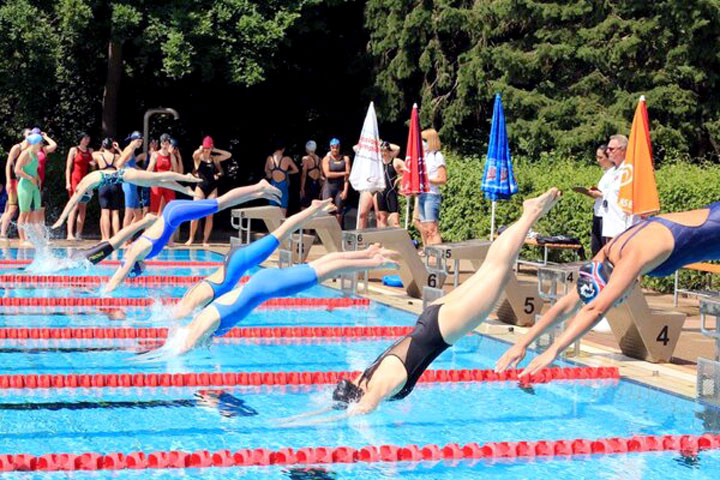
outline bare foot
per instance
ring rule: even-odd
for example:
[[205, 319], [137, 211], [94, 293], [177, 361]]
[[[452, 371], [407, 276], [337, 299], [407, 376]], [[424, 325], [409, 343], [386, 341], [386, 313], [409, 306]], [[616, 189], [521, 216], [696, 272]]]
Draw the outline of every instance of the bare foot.
[[71, 235], [68, 235], [66, 238], [66, 240], [70, 241], [74, 241], [78, 239], [77, 238]]
[[537, 197], [525, 200], [523, 204], [524, 213], [529, 214], [536, 218], [540, 218], [549, 212], [549, 211], [561, 197], [562, 193], [559, 189], [553, 187], [543, 194]]
[[202, 182], [202, 179], [193, 175], [192, 173], [187, 173], [181, 181], [187, 182], [190, 183], [198, 183]]
[[209, 248], [210, 246], [211, 245], [207, 242], [203, 242], [202, 246], [205, 248]]
[[388, 268], [395, 269], [399, 268], [399, 264], [394, 260], [383, 255], [377, 254], [372, 258], [375, 268]]
[[328, 214], [333, 212], [336, 210], [336, 206], [332, 203], [332, 199], [329, 198], [324, 200], [313, 200], [309, 209], [313, 209], [317, 210], [312, 215], [324, 214]]
[[193, 238], [189, 239], [183, 244], [190, 247], [193, 243], [193, 239], [191, 239]]

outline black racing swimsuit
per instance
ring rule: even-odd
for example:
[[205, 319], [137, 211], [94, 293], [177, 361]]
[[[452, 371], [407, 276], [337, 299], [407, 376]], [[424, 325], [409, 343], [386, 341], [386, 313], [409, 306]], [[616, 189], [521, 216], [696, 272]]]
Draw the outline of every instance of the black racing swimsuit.
[[321, 192], [322, 176], [316, 179], [310, 176], [310, 173], [315, 170], [321, 171], [319, 166], [319, 162], [314, 159], [314, 157], [310, 157], [313, 163], [313, 167], [309, 168], [306, 173], [305, 189], [304, 191], [305, 195], [301, 200], [301, 205], [304, 207], [309, 207], [312, 201], [320, 198]]
[[407, 374], [407, 380], [401, 390], [390, 398], [390, 400], [400, 400], [410, 394], [422, 374], [436, 358], [450, 346], [444, 340], [439, 330], [438, 319], [439, 312], [442, 305], [430, 305], [420, 315], [413, 331], [393, 344], [374, 361], [362, 375], [358, 383], [369, 382], [382, 361], [389, 355], [397, 357], [404, 364]]
[[397, 172], [394, 167], [394, 159], [388, 163], [384, 163], [384, 172], [386, 185], [384, 190], [377, 193], [378, 210], [390, 213], [399, 213], [399, 206], [396, 188]]
[[218, 182], [215, 178], [216, 171], [214, 162], [212, 160], [206, 161], [200, 159], [199, 165], [196, 171], [198, 176], [203, 180], [198, 185], [206, 198], [217, 188]]

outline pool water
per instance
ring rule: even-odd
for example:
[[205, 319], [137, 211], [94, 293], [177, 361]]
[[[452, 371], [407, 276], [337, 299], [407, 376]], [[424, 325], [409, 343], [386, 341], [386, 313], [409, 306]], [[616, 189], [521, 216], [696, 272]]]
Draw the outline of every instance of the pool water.
[[[254, 448], [276, 449], [289, 447], [393, 445], [545, 440], [645, 435], [720, 433], [720, 411], [629, 381], [599, 380], [595, 381], [558, 381], [522, 389], [513, 382], [420, 384], [405, 401], [385, 403], [372, 415], [317, 425], [286, 426], [281, 419], [327, 406], [333, 386], [277, 386], [221, 388], [0, 389], [0, 453], [28, 454], [181, 450], [185, 451]], [[181, 359], [158, 365], [136, 364], [131, 359], [157, 344], [148, 339], [30, 340], [0, 340], [0, 374], [63, 374], [76, 373], [337, 371], [362, 369], [389, 345], [390, 338], [296, 338], [288, 339], [222, 339]], [[293, 467], [247, 467], [109, 472], [18, 472], [3, 474], [9, 478], [171, 478], [180, 475], [191, 478], [345, 479], [377, 478], [442, 479], [509, 478], [610, 478], [717, 479], [720, 472], [720, 451], [703, 451], [695, 458], [684, 458], [674, 452], [501, 461], [346, 464]], [[372, 302], [370, 306], [330, 310], [267, 310], [254, 312], [239, 326], [412, 325], [416, 319], [411, 314]], [[129, 310], [121, 315], [96, 312], [44, 314], [0, 313], [0, 325], [45, 328], [74, 327], [167, 326], [161, 307], [149, 311]], [[491, 368], [508, 345], [490, 338], [472, 334], [441, 355], [432, 369]], [[122, 287], [113, 296], [181, 297], [186, 287]], [[1, 296], [96, 296], [76, 289], [22, 289], [3, 290]], [[208, 252], [173, 250], [158, 260], [218, 261], [223, 257]], [[302, 296], [337, 297], [342, 293], [317, 285]], [[213, 268], [182, 269], [173, 267], [161, 270], [166, 275], [209, 273]], [[73, 274], [106, 274], [100, 268]], [[16, 257], [26, 253], [1, 252]]]

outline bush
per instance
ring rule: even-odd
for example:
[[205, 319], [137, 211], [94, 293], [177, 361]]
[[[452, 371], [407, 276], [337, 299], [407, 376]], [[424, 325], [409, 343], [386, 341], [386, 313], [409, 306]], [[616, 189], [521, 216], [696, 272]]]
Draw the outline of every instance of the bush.
[[[551, 154], [543, 154], [539, 159], [515, 158], [513, 164], [520, 191], [511, 200], [498, 202], [496, 212], [496, 226], [509, 225], [520, 215], [522, 199], [541, 193], [554, 185], [564, 191], [563, 198], [550, 213], [536, 225], [535, 229], [543, 235], [563, 234], [580, 238], [589, 254], [590, 234], [592, 223], [592, 200], [569, 189], [573, 186], [595, 186], [601, 175], [601, 170], [597, 166]], [[484, 163], [484, 159], [476, 156], [460, 156], [451, 152], [446, 154], [448, 170], [448, 183], [444, 186], [440, 226], [443, 240], [449, 242], [489, 237], [491, 202], [485, 199], [481, 187]], [[675, 159], [664, 163], [656, 173], [662, 212], [673, 212], [698, 208], [720, 199], [720, 182], [715, 181], [720, 175], [720, 165], [706, 164], [693, 164], [689, 159]], [[644, 277], [643, 286], [666, 292], [672, 290], [673, 277], [660, 279]], [[697, 289], [704, 284], [703, 275], [695, 272], [682, 271], [683, 284]], [[572, 255], [565, 252], [552, 252], [551, 261], [568, 261]]]

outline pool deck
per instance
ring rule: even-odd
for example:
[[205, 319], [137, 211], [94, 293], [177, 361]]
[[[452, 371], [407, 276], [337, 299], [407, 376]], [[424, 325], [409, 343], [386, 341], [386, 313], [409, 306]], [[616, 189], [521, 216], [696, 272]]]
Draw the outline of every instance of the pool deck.
[[[592, 332], [583, 339], [580, 357], [568, 357], [573, 361], [590, 366], [617, 366], [623, 376], [645, 384], [691, 398], [696, 397], [696, 363], [698, 357], [713, 358], [714, 352], [714, 341], [700, 333], [700, 324], [698, 302], [695, 298], [681, 298], [678, 307], [673, 307], [673, 296], [668, 294], [645, 293], [651, 307], [660, 309], [681, 311], [686, 314], [687, 318], [672, 361], [664, 364], [655, 364], [630, 358], [622, 354], [612, 333], [602, 333]], [[420, 313], [422, 309], [422, 300], [408, 297], [402, 289], [386, 287], [378, 280], [371, 280], [367, 297], [373, 300], [413, 313]], [[528, 329], [502, 323], [495, 318], [491, 318], [478, 328], [478, 332], [506, 342], [513, 342]], [[51, 246], [80, 248], [94, 245], [96, 241], [69, 242], [64, 240], [54, 240]], [[208, 250], [223, 254], [227, 252], [229, 245], [225, 243], [211, 243]], [[314, 245], [310, 252], [309, 261], [326, 253], [322, 245]], [[461, 262], [461, 281], [470, 276], [473, 270], [469, 263]], [[535, 276], [530, 272], [525, 270], [518, 277], [523, 280], [535, 280]], [[273, 255], [264, 265], [269, 266], [277, 266], [277, 255]], [[331, 288], [340, 288], [336, 281], [329, 281], [324, 284]], [[188, 248], [182, 244], [176, 244], [175, 248], [187, 248], [204, 249], [198, 244]], [[13, 247], [17, 246], [16, 241], [11, 241], [9, 246]], [[444, 289], [448, 291], [453, 288], [447, 284]]]

